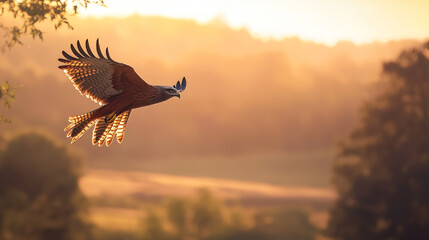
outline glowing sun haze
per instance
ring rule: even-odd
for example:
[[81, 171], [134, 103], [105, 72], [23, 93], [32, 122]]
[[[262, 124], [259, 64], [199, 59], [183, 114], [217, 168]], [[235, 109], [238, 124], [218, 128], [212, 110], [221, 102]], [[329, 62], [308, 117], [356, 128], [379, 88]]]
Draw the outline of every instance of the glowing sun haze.
[[425, 0], [297, 0], [241, 0], [158, 0], [104, 0], [108, 8], [98, 7], [91, 7], [83, 12], [82, 16], [127, 16], [135, 14], [164, 16], [174, 18], [193, 19], [201, 23], [206, 23], [216, 18], [221, 19], [234, 28], [246, 27], [253, 35], [264, 38], [278, 38], [297, 36], [303, 39], [332, 45], [341, 40], [348, 40], [358, 43], [363, 43], [375, 41], [385, 41], [399, 39], [426, 39], [429, 35], [429, 13], [429, 1]]

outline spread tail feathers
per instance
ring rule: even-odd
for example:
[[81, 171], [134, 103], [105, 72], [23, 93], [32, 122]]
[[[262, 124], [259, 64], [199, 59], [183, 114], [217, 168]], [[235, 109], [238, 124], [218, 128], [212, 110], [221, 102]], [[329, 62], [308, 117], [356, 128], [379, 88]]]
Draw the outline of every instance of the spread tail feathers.
[[116, 113], [112, 113], [104, 116], [98, 116], [101, 114], [96, 114], [96, 110], [85, 114], [73, 116], [69, 118], [70, 125], [69, 125], [63, 130], [67, 131], [70, 130], [67, 135], [68, 138], [72, 138], [71, 144], [77, 141], [95, 122], [95, 126], [92, 139], [93, 145], [97, 145], [102, 146], [105, 142], [107, 147], [110, 145], [115, 135], [119, 143], [123, 142], [124, 133], [128, 118], [130, 114], [131, 110], [128, 110], [118, 115]]
[[115, 113], [104, 116], [98, 120], [94, 129], [92, 141], [93, 145], [99, 144], [97, 145], [101, 147], [105, 141], [107, 147], [111, 144], [111, 143], [115, 134], [118, 142], [121, 143], [123, 139], [125, 129], [128, 118], [130, 114], [131, 110], [129, 110], [124, 112], [117, 116]]
[[94, 123], [96, 119], [92, 119], [95, 113], [95, 111], [94, 111], [80, 115], [73, 116], [69, 117], [69, 120], [70, 124], [63, 130], [66, 131], [70, 130], [67, 135], [68, 138], [72, 138], [71, 144], [72, 143], [73, 143], [79, 139]]

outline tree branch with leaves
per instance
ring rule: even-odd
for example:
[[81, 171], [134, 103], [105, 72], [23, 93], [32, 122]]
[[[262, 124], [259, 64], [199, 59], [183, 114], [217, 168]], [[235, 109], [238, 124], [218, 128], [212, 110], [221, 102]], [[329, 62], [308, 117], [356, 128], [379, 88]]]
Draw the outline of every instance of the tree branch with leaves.
[[[11, 86], [8, 81], [4, 82], [6, 83], [0, 84], [0, 100], [5, 108], [10, 108], [15, 98], [15, 93], [16, 87]], [[0, 122], [5, 122], [10, 123], [11, 120], [7, 118], [4, 115], [0, 115]]]
[[[81, 9], [85, 9], [92, 4], [106, 7], [103, 0], [0, 0], [0, 35], [3, 35], [3, 39], [0, 43], [0, 48], [2, 52], [18, 44], [22, 45], [21, 37], [28, 35], [35, 39], [43, 40], [43, 32], [39, 29], [38, 25], [43, 22], [51, 22], [56, 30], [64, 25], [69, 29], [73, 29], [72, 25], [68, 22], [68, 17], [78, 14]], [[0, 105], [2, 101], [4, 107], [10, 108], [15, 98], [15, 91], [16, 87], [12, 86], [7, 81], [4, 83], [0, 83]], [[0, 114], [0, 122], [11, 122], [4, 115]], [[13, 23], [5, 24], [7, 17], [14, 18]]]
[[[0, 0], [0, 15], [2, 18], [0, 21], [0, 31], [3, 31], [4, 41], [1, 46], [2, 51], [9, 49], [17, 44], [22, 44], [21, 37], [25, 35], [32, 36], [33, 40], [37, 38], [43, 40], [43, 32], [38, 28], [38, 24], [47, 21], [51, 21], [55, 29], [65, 26], [70, 29], [74, 29], [68, 20], [69, 16], [76, 15], [82, 8], [86, 9], [89, 5], [93, 4], [105, 7], [104, 0], [18, 0]], [[4, 19], [8, 13], [17, 21], [20, 21], [20, 24], [13, 24], [9, 26], [4, 23]]]

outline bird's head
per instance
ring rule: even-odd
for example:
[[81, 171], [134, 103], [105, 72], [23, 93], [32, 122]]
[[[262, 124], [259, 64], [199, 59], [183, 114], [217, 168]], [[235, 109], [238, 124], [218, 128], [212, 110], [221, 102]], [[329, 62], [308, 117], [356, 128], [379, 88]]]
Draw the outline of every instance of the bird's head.
[[161, 96], [162, 94], [163, 98], [168, 99], [173, 97], [177, 97], [180, 98], [180, 94], [178, 90], [173, 87], [167, 86], [161, 86]]
[[160, 95], [160, 101], [164, 101], [169, 99], [173, 97], [177, 97], [180, 98], [180, 92], [183, 92], [186, 88], [187, 84], [186, 79], [184, 76], [181, 83], [179, 80], [173, 87], [167, 86], [154, 86], [159, 89]]

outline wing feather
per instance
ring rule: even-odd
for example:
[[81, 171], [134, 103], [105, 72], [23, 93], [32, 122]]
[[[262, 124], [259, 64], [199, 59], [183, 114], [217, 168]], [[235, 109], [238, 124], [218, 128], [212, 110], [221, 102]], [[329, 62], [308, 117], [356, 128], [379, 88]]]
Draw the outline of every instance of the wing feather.
[[120, 94], [126, 88], [134, 90], [138, 89], [143, 92], [149, 88], [154, 88], [145, 82], [136, 74], [132, 68], [124, 64], [112, 60], [108, 48], [106, 48], [106, 59], [103, 55], [100, 46], [99, 39], [96, 40], [96, 49], [99, 57], [96, 57], [91, 50], [88, 39], [86, 42], [86, 53], [78, 40], [77, 42], [77, 50], [73, 44], [70, 46], [71, 50], [75, 56], [70, 55], [64, 51], [61, 51], [65, 59], [60, 58], [59, 61], [65, 64], [58, 67], [63, 70], [72, 82], [75, 87], [81, 94], [86, 96], [97, 103], [102, 104], [107, 104], [110, 97]]
[[69, 60], [79, 60], [76, 58], [71, 56], [64, 51], [62, 51], [63, 56]]
[[104, 59], [105, 59], [100, 48], [99, 39], [97, 39], [96, 44], [96, 49], [99, 56], [99, 58]]
[[86, 41], [86, 48], [88, 53], [90, 57], [96, 58], [94, 54], [92, 52], [90, 48], [90, 47], [88, 39]]
[[79, 58], [85, 58], [81, 55], [80, 54], [75, 48], [73, 44], [70, 45], [72, 52], [75, 53], [73, 54]]
[[110, 56], [108, 48], [106, 48], [106, 55], [109, 60], [113, 61]]
[[81, 54], [85, 57], [89, 57], [89, 56], [83, 49], [78, 39], [77, 44], [77, 46], [80, 53]]
[[[118, 63], [112, 60], [109, 54], [109, 59], [105, 59], [101, 54], [102, 59], [95, 57], [90, 48], [88, 40], [87, 39], [86, 44], [87, 53], [86, 53], [78, 40], [77, 45], [78, 51], [73, 44], [70, 47], [75, 56], [70, 55], [64, 51], [62, 52], [65, 59], [58, 59], [61, 62], [66, 64], [58, 67], [63, 70], [73, 83], [75, 87], [81, 94], [86, 96], [97, 103], [102, 104], [106, 104], [109, 98], [122, 92], [123, 88], [119, 79], [115, 79], [115, 67], [125, 67], [126, 65]], [[100, 50], [99, 40], [97, 40], [97, 51]]]

